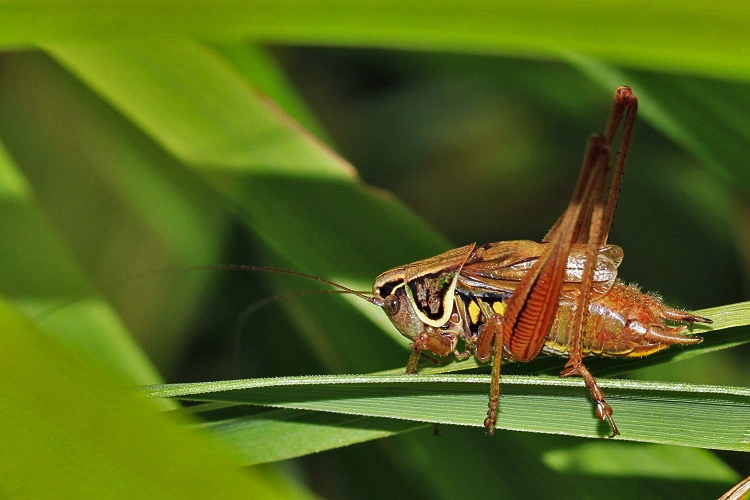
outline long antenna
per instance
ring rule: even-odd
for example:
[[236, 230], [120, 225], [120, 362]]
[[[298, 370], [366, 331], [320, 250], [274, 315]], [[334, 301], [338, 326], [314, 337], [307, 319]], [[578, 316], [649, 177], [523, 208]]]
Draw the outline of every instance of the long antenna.
[[375, 297], [370, 297], [361, 292], [350, 289], [340, 284], [311, 275], [294, 271], [265, 266], [229, 264], [231, 265], [192, 266], [176, 267], [149, 270], [136, 273], [124, 279], [115, 281], [103, 286], [96, 287], [90, 292], [66, 301], [36, 315], [35, 320], [40, 322], [51, 316], [60, 310], [70, 306], [90, 296], [95, 293], [126, 284], [146, 276], [155, 274], [179, 271], [202, 270], [228, 270], [276, 273], [300, 277], [315, 281], [337, 288], [343, 293], [352, 294], [369, 302], [379, 307], [383, 307], [383, 300]]
[[312, 275], [294, 271], [265, 266], [249, 265], [237, 265], [232, 264], [228, 265], [208, 266], [191, 266], [179, 269], [192, 270], [229, 270], [244, 271], [263, 272], [284, 274], [304, 278], [322, 283], [339, 289], [346, 293], [352, 294], [369, 302], [379, 307], [383, 307], [383, 300], [375, 297], [370, 297], [361, 292], [353, 290], [337, 283]]
[[[232, 366], [236, 378], [242, 378], [241, 372], [242, 360], [240, 356], [242, 344], [243, 333], [250, 317], [264, 307], [276, 301], [297, 297], [326, 294], [347, 294], [352, 292], [346, 289], [326, 290], [319, 290], [301, 290], [282, 293], [259, 300], [253, 303], [244, 309], [234, 323], [231, 332], [232, 354]], [[354, 292], [359, 296], [361, 296], [359, 292]]]

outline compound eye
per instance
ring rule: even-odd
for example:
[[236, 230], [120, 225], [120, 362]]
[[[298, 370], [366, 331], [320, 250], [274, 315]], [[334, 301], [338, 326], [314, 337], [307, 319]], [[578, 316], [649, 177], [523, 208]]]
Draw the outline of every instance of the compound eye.
[[400, 306], [400, 302], [399, 298], [395, 295], [390, 295], [384, 299], [384, 303], [382, 307], [388, 316], [393, 316], [399, 312]]

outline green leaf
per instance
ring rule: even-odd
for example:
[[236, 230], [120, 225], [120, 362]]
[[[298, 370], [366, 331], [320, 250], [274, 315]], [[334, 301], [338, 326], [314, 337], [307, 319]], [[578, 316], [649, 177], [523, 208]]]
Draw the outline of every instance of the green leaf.
[[[639, 113], [661, 132], [698, 158], [714, 178], [747, 192], [750, 176], [744, 167], [745, 159], [744, 153], [750, 145], [750, 129], [747, 125], [747, 117], [742, 111], [750, 105], [745, 84], [696, 78], [686, 79], [671, 79], [661, 74], [622, 70], [572, 52], [565, 57], [584, 74], [607, 90], [625, 82], [634, 89], [643, 104], [639, 106]], [[694, 196], [696, 203], [703, 197], [706, 206], [717, 205], [722, 206], [726, 203], [717, 196], [706, 196], [707, 190], [694, 182], [690, 182], [687, 192], [696, 191]], [[716, 213], [715, 207], [708, 213]], [[725, 209], [724, 214], [731, 212]]]
[[223, 442], [227, 448], [240, 457], [246, 465], [252, 465], [297, 457], [403, 433], [430, 426], [418, 422], [323, 412], [313, 412], [290, 409], [273, 409], [257, 413], [256, 407], [235, 404], [225, 405], [219, 412], [210, 404], [202, 404], [191, 412], [210, 422], [199, 425], [200, 429], [208, 432]]
[[[204, 401], [235, 402], [446, 424], [482, 426], [485, 414], [489, 377], [465, 375], [371, 375], [367, 376], [314, 376], [158, 386], [144, 389], [151, 397], [175, 397]], [[618, 439], [719, 449], [750, 451], [744, 438], [750, 418], [750, 389], [636, 381], [599, 379], [600, 384], [616, 414], [622, 434]], [[534, 377], [507, 376], [503, 378], [502, 395], [497, 427], [505, 429], [603, 438], [610, 429], [593, 416], [588, 394], [579, 381], [538, 376]]]
[[318, 138], [326, 138], [326, 133], [301, 98], [292, 87], [286, 78], [281, 67], [265, 50], [249, 45], [225, 44], [217, 47], [218, 52], [231, 63], [234, 68], [247, 78], [248, 83], [267, 95], [273, 102], [282, 109], [307, 130], [311, 132]]
[[[4, 147], [0, 146], [0, 191], [2, 195], [0, 214], [0, 239], [14, 243], [1, 246], [0, 259], [4, 264], [0, 269], [0, 291], [10, 298], [30, 316], [35, 316], [59, 304], [59, 298], [85, 294], [90, 289], [82, 272], [46, 220], [27, 182], [14, 164]], [[62, 311], [51, 321], [44, 323], [45, 330], [60, 341], [83, 352], [94, 362], [106, 368], [126, 384], [158, 383], [161, 379], [149, 360], [145, 357], [117, 315], [102, 298], [90, 297]]]
[[185, 418], [166, 418], [155, 414], [154, 404], [115, 384], [109, 375], [81, 360], [80, 356], [63, 347], [33, 326], [4, 301], [0, 301], [0, 348], [5, 355], [0, 368], [0, 389], [3, 395], [3, 424], [0, 431], [3, 447], [0, 464], [8, 480], [3, 482], [2, 493], [9, 498], [41, 498], [53, 496], [57, 498], [204, 498], [207, 491], [221, 498], [247, 498], [248, 493], [266, 498], [307, 498], [303, 491], [292, 484], [283, 484], [273, 471], [240, 471], [235, 458], [204, 437], [184, 430]]
[[650, 477], [689, 480], [722, 478], [727, 481], [734, 481], [735, 477], [720, 460], [704, 460], [700, 467], [696, 467], [691, 461], [695, 458], [690, 448], [670, 448], [653, 445], [621, 447], [617, 457], [613, 457], [603, 442], [587, 442], [571, 448], [549, 450], [544, 453], [544, 461], [556, 470], [572, 473], [585, 473], [615, 477], [630, 477], [633, 463], [642, 463], [650, 474], [640, 474], [644, 476], [651, 475]]
[[[154, 273], [129, 288], [125, 279], [149, 269], [217, 261], [221, 248], [221, 235], [226, 232], [226, 216], [209, 200], [204, 187], [184, 174], [175, 160], [144, 139], [140, 133], [41, 53], [6, 55], [0, 101], [3, 117], [0, 128], [5, 148], [1, 168], [23, 188], [4, 196], [3, 239], [15, 242], [0, 249], [4, 266], [0, 274], [0, 289], [49, 332], [85, 351], [103, 365], [124, 373], [123, 380], [134, 383], [159, 380], [151, 364], [168, 367], [192, 312], [206, 285], [206, 275], [176, 279], [176, 273]], [[152, 360], [145, 360], [136, 343], [147, 346]], [[159, 321], [165, 309], [171, 310], [170, 322]], [[60, 116], [65, 116], [65, 126], [61, 126]]]
[[745, 10], [734, 2], [671, 2], [655, 4], [642, 0], [628, 3], [626, 10], [616, 3], [601, 4], [596, 7], [583, 3], [563, 5], [553, 1], [533, 2], [476, 0], [468, 3], [455, 0], [412, 0], [404, 2], [320, 0], [312, 3], [304, 0], [193, 2], [178, 6], [169, 0], [101, 2], [46, 2], [36, 1], [6, 1], [0, 26], [0, 44], [12, 46], [127, 37], [133, 39], [181, 35], [192, 35], [219, 40], [251, 40], [268, 43], [291, 43], [363, 46], [520, 55], [538, 58], [558, 58], [563, 51], [575, 51], [608, 60], [614, 63], [668, 71], [683, 71], [745, 79], [750, 78], [750, 64], [737, 54], [747, 53], [750, 21]]

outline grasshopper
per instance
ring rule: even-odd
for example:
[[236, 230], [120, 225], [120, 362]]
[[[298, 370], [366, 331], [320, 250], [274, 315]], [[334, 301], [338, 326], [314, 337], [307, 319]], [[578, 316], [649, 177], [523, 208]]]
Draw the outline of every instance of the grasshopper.
[[[607, 243], [637, 114], [638, 100], [629, 87], [617, 87], [605, 132], [589, 138], [576, 187], [568, 207], [540, 243], [526, 240], [467, 245], [427, 259], [392, 269], [375, 278], [371, 302], [381, 306], [395, 327], [411, 341], [412, 352], [405, 373], [416, 373], [420, 356], [426, 351], [438, 356], [455, 355], [460, 360], [474, 354], [480, 362], [492, 362], [488, 409], [484, 425], [491, 436], [495, 430], [500, 392], [501, 359], [526, 362], [543, 353], [569, 358], [559, 377], [581, 376], [595, 405], [597, 418], [610, 424], [612, 438], [619, 433], [613, 418], [613, 413], [594, 377], [582, 361], [585, 356], [644, 357], [676, 344], [683, 345], [700, 343], [701, 339], [684, 335], [687, 325], [673, 326], [669, 322], [711, 323], [710, 319], [668, 307], [655, 295], [643, 293], [617, 279], [617, 269], [624, 255], [621, 247]], [[609, 176], [613, 142], [622, 125], [620, 147], [614, 162], [614, 172]]]
[[[398, 331], [409, 340], [412, 351], [406, 369], [407, 375], [416, 373], [419, 359], [426, 351], [438, 356], [454, 355], [461, 360], [473, 355], [481, 362], [492, 362], [488, 409], [484, 425], [489, 435], [493, 434], [497, 422], [502, 358], [526, 363], [542, 353], [569, 358], [559, 377], [580, 376], [589, 390], [599, 419], [609, 423], [612, 438], [619, 434], [611, 408], [596, 380], [583, 362], [584, 356], [625, 357], [645, 357], [674, 345], [698, 344], [703, 339], [684, 335], [687, 325], [673, 326], [674, 323], [712, 323], [710, 319], [667, 306], [657, 295], [645, 293], [617, 279], [617, 271], [625, 253], [620, 247], [607, 243], [637, 115], [638, 100], [629, 87], [617, 87], [605, 133], [589, 137], [578, 180], [568, 207], [540, 243], [526, 240], [467, 245], [430, 258], [394, 268], [375, 278], [371, 297], [327, 280], [298, 272], [252, 265], [223, 266], [219, 268], [281, 273], [307, 278], [338, 288], [338, 293], [350, 293], [382, 308]], [[622, 132], [612, 175], [610, 169], [614, 140], [620, 127]]]

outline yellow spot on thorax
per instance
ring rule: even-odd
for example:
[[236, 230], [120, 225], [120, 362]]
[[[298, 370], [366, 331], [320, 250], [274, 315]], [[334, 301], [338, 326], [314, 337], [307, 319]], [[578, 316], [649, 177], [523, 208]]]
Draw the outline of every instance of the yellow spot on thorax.
[[503, 315], [506, 309], [506, 304], [500, 301], [497, 301], [493, 303], [492, 307], [495, 313], [501, 316]]
[[480, 310], [479, 306], [475, 300], [472, 300], [468, 306], [468, 312], [470, 320], [472, 324], [478, 324], [480, 315]]

